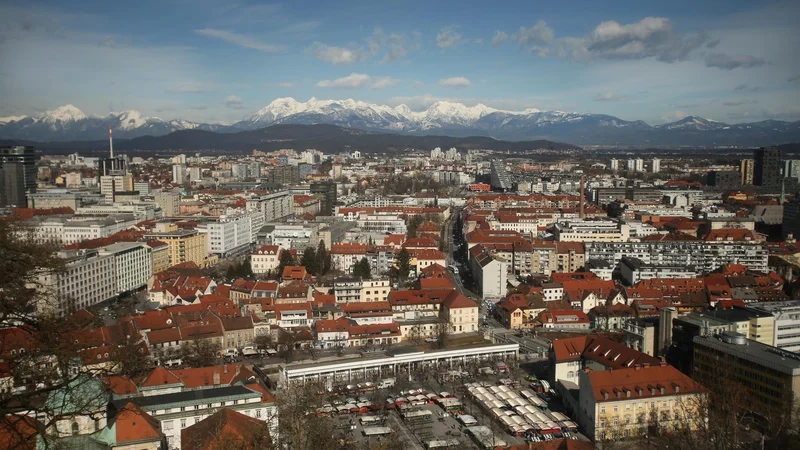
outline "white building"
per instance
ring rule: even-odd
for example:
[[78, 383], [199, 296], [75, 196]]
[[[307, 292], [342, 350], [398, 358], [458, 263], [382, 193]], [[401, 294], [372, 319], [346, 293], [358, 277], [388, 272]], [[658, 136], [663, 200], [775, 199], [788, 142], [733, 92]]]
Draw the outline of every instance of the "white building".
[[656, 158], [655, 157], [652, 161], [652, 165], [651, 169], [652, 173], [659, 173], [660, 171], [660, 159]]
[[180, 211], [180, 199], [181, 195], [179, 191], [175, 190], [168, 191], [160, 191], [155, 193], [154, 196], [155, 203], [160, 206], [165, 217], [173, 217], [179, 215]]
[[108, 254], [100, 255], [98, 250], [71, 250], [58, 252], [58, 256], [65, 260], [65, 270], [57, 272], [40, 275], [40, 281], [46, 293], [38, 302], [36, 311], [45, 312], [52, 312], [58, 316], [64, 316], [75, 310], [92, 306], [116, 296], [118, 292], [116, 278], [116, 262], [113, 256]]
[[133, 189], [133, 177], [129, 174], [125, 174], [123, 175], [105, 175], [100, 177], [100, 191], [105, 197], [106, 201], [113, 202], [115, 193], [123, 191], [129, 191]]
[[172, 182], [176, 184], [183, 184], [187, 176], [186, 167], [184, 164], [174, 164], [172, 167]]
[[65, 215], [39, 216], [25, 221], [24, 223], [34, 228], [38, 240], [66, 245], [80, 242], [86, 240], [106, 237], [115, 233], [134, 227], [138, 222], [135, 216], [128, 214], [119, 214], [101, 218], [91, 216]]
[[619, 160], [615, 159], [611, 159], [610, 164], [610, 169], [613, 171], [618, 171], [619, 169]]
[[207, 222], [197, 227], [198, 232], [204, 232], [207, 234], [209, 254], [214, 254], [224, 257], [241, 253], [249, 248], [250, 244], [255, 242], [255, 236], [252, 230], [253, 220], [261, 220], [260, 214], [256, 211], [249, 212], [233, 212], [229, 214], [219, 216], [217, 220]]
[[630, 238], [630, 225], [622, 221], [605, 219], [595, 219], [591, 220], [581, 219], [570, 219], [566, 220], [562, 219], [557, 222], [554, 227], [554, 232], [556, 240], [566, 242], [627, 242]]
[[260, 210], [264, 216], [265, 223], [273, 221], [293, 214], [294, 208], [293, 196], [289, 190], [284, 190], [250, 198], [247, 201], [247, 210]]
[[369, 233], [400, 234], [406, 234], [407, 230], [406, 223], [404, 219], [398, 215], [394, 214], [360, 214], [356, 222], [356, 226], [363, 232]]
[[163, 217], [163, 212], [158, 209], [158, 205], [153, 203], [137, 202], [136, 203], [130, 202], [119, 202], [108, 205], [100, 204], [95, 204], [86, 206], [82, 206], [75, 209], [75, 213], [81, 215], [109, 215], [132, 214], [137, 221], [142, 221], [155, 219]]
[[152, 250], [146, 243], [132, 242], [118, 242], [98, 249], [99, 256], [113, 256], [115, 269], [116, 295], [132, 292], [147, 286], [147, 284], [152, 275]]
[[747, 308], [759, 312], [765, 312], [774, 316], [775, 320], [774, 325], [774, 339], [772, 345], [782, 350], [794, 352], [800, 352], [800, 301], [796, 300], [791, 301], [773, 302], [761, 302]]
[[498, 298], [505, 297], [507, 292], [507, 263], [491, 256], [488, 252], [484, 251], [480, 245], [478, 245], [470, 249], [470, 265], [473, 277], [477, 284], [483, 298]]
[[276, 245], [264, 245], [251, 254], [251, 265], [252, 269], [255, 274], [264, 274], [269, 273], [277, 269], [280, 263], [281, 248]]

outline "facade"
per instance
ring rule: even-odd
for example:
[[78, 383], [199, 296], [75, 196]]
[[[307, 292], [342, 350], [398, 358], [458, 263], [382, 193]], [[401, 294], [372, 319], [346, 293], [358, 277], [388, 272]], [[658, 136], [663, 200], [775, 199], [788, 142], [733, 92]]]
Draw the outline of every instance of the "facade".
[[247, 210], [258, 210], [262, 212], [264, 216], [264, 223], [270, 222], [292, 215], [294, 206], [293, 195], [287, 190], [283, 190], [247, 199]]
[[712, 336], [698, 336], [694, 338], [694, 361], [692, 376], [712, 390], [726, 389], [725, 382], [719, 382], [723, 380], [740, 384], [749, 394], [747, 408], [753, 412], [767, 418], [785, 415], [800, 398], [800, 358], [798, 354], [779, 349], [747, 339], [743, 334], [732, 332], [723, 332]]
[[251, 260], [251, 266], [254, 273], [259, 274], [266, 274], [276, 270], [279, 266], [281, 253], [282, 251], [278, 245], [266, 245], [261, 247], [250, 256]]
[[49, 293], [37, 303], [37, 311], [51, 311], [58, 316], [64, 316], [75, 310], [92, 306], [114, 297], [118, 294], [116, 279], [116, 262], [113, 256], [108, 254], [102, 255], [96, 250], [66, 250], [58, 252], [58, 256], [65, 260], [65, 271], [40, 275], [40, 282]]
[[628, 285], [635, 285], [642, 280], [654, 278], [695, 278], [698, 274], [694, 268], [689, 266], [672, 266], [647, 264], [636, 258], [626, 256], [621, 258], [619, 266], [621, 279]]
[[175, 190], [170, 191], [160, 191], [155, 193], [154, 196], [155, 203], [161, 208], [164, 217], [173, 217], [179, 215], [180, 211], [180, 192]]
[[472, 300], [468, 298], [455, 289], [442, 302], [443, 309], [442, 311], [443, 317], [447, 319], [449, 324], [451, 333], [455, 334], [479, 331], [478, 324], [479, 317], [478, 310], [478, 305]]
[[349, 277], [339, 277], [334, 282], [334, 291], [336, 303], [362, 302], [362, 288], [363, 286], [361, 278]]
[[25, 197], [27, 193], [35, 193], [37, 186], [37, 173], [36, 162], [37, 158], [33, 147], [27, 146], [0, 146], [0, 169], [3, 189], [0, 205], [13, 204], [23, 208], [27, 203]]
[[768, 147], [759, 149], [755, 151], [754, 166], [754, 184], [757, 186], [765, 186], [776, 187], [780, 186], [782, 178], [781, 175], [781, 165], [782, 155], [781, 151], [774, 147]]
[[174, 164], [172, 167], [172, 183], [182, 185], [185, 181], [187, 176], [187, 172], [185, 164]]
[[116, 292], [117, 295], [133, 292], [146, 287], [153, 273], [153, 267], [152, 250], [146, 243], [130, 242], [118, 242], [99, 249], [99, 255], [104, 256], [108, 255], [113, 257], [115, 266]]
[[337, 184], [333, 182], [318, 182], [310, 184], [310, 194], [314, 196], [319, 196], [322, 202], [320, 210], [320, 214], [326, 216], [334, 215], [337, 199]]
[[796, 352], [800, 352], [800, 301], [792, 300], [793, 301], [773, 302], [760, 302], [748, 307], [750, 311], [765, 313], [772, 315], [774, 318], [774, 336], [773, 343], [769, 344], [781, 350]]
[[389, 278], [382, 278], [380, 279], [374, 278], [369, 280], [363, 280], [361, 286], [360, 301], [365, 302], [379, 302], [387, 301], [389, 293], [391, 290], [391, 282]]
[[508, 271], [506, 262], [494, 258], [479, 245], [470, 249], [470, 266], [473, 277], [483, 298], [501, 298], [506, 296], [507, 290], [507, 275]]
[[657, 356], [660, 352], [657, 342], [659, 336], [658, 331], [659, 320], [656, 316], [647, 318], [631, 319], [626, 320], [623, 326], [624, 338], [623, 342], [626, 346], [651, 356]]
[[655, 426], [666, 432], [701, 429], [706, 425], [702, 406], [707, 395], [705, 388], [673, 367], [665, 364], [657, 364], [618, 369], [611, 371], [581, 371], [579, 377], [578, 422], [594, 442], [646, 435], [650, 427]]
[[166, 243], [169, 247], [169, 264], [172, 266], [191, 261], [201, 266], [205, 265], [209, 255], [208, 248], [208, 241], [206, 235], [198, 233], [196, 230], [178, 230], [175, 225], [160, 223], [155, 229], [144, 236], [145, 239], [156, 240]]
[[124, 192], [133, 191], [134, 188], [132, 175], [128, 174], [116, 174], [112, 175], [107, 175], [101, 176], [99, 181], [101, 194], [103, 194], [107, 202], [115, 202], [115, 194], [119, 192]]
[[556, 223], [554, 229], [556, 240], [566, 242], [625, 242], [630, 240], [631, 234], [630, 226], [626, 222], [607, 219], [589, 220], [574, 219], [572, 220], [563, 220]]
[[42, 241], [68, 245], [87, 240], [101, 238], [129, 229], [135, 226], [138, 221], [134, 215], [126, 214], [117, 214], [101, 218], [90, 216], [77, 216], [59, 215], [35, 217], [24, 222], [35, 229], [36, 237]]
[[167, 270], [170, 266], [170, 246], [164, 243], [157, 241], [149, 241], [148, 244], [151, 248], [152, 254], [152, 273], [155, 274]]
[[743, 159], [740, 163], [741, 185], [754, 185], [754, 177], [755, 159]]
[[[253, 232], [254, 219], [261, 219], [259, 212], [248, 212], [241, 214], [237, 213], [222, 215], [216, 219], [205, 223], [205, 231], [208, 241], [208, 252], [223, 257], [239, 254], [248, 251], [251, 243], [255, 242], [255, 236]], [[255, 225], [259, 229], [262, 227]], [[200, 230], [201, 226], [197, 229]]]
[[407, 232], [406, 224], [404, 219], [398, 215], [394, 214], [381, 214], [379, 215], [360, 215], [356, 221], [356, 225], [362, 232], [369, 233], [398, 234], [406, 234]]
[[77, 212], [80, 204], [80, 194], [64, 189], [54, 189], [27, 194], [27, 204], [29, 208], [41, 209], [62, 208], [67, 207]]
[[299, 183], [300, 179], [298, 166], [292, 165], [281, 165], [273, 168], [270, 173], [269, 180], [272, 183], [283, 185], [295, 185]]

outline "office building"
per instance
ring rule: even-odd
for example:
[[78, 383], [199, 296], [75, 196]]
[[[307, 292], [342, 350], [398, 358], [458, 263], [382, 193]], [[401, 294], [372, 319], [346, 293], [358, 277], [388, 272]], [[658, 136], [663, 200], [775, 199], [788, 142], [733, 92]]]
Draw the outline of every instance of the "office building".
[[610, 170], [614, 171], [618, 171], [619, 169], [619, 160], [617, 159], [611, 159], [610, 164]]
[[708, 175], [707, 180], [709, 185], [725, 189], [736, 189], [741, 187], [741, 173], [734, 171], [711, 171]]
[[133, 214], [116, 214], [104, 217], [61, 215], [39, 216], [23, 221], [22, 223], [33, 228], [37, 238], [42, 241], [66, 245], [72, 244], [91, 239], [103, 238], [134, 227], [138, 221]]
[[146, 286], [153, 273], [152, 252], [151, 248], [145, 243], [137, 242], [118, 242], [98, 249], [99, 256], [112, 256], [114, 260], [115, 274], [116, 294], [120, 295], [134, 292]]
[[205, 266], [208, 255], [208, 246], [207, 235], [199, 233], [195, 230], [178, 229], [175, 225], [167, 223], [158, 223], [153, 231], [146, 234], [144, 238], [148, 240], [157, 240], [166, 243], [169, 247], [169, 264], [172, 266], [190, 261], [195, 263], [199, 266]]
[[694, 361], [692, 377], [713, 391], [717, 391], [723, 394], [731, 388], [730, 383], [738, 383], [748, 394], [745, 409], [766, 418], [786, 415], [800, 398], [800, 355], [748, 339], [744, 334], [729, 331], [725, 331], [717, 334], [694, 337]]
[[294, 207], [293, 196], [289, 190], [283, 190], [247, 199], [246, 210], [260, 210], [264, 216], [265, 223], [274, 221], [278, 219], [286, 217], [294, 213]]
[[755, 151], [754, 166], [754, 184], [757, 186], [765, 186], [778, 187], [781, 183], [781, 162], [782, 156], [781, 151], [774, 147], [768, 147], [759, 149]]
[[104, 195], [106, 202], [112, 202], [116, 201], [115, 197], [117, 193], [133, 191], [133, 177], [129, 174], [117, 174], [115, 175], [105, 175], [100, 177], [100, 192]]
[[800, 160], [792, 159], [794, 160], [787, 160], [783, 161], [783, 177], [790, 178], [800, 179]]
[[192, 166], [188, 168], [189, 172], [189, 179], [192, 181], [197, 181], [202, 179], [202, 168], [198, 166]]
[[310, 190], [311, 195], [315, 196], [319, 196], [322, 201], [322, 204], [320, 210], [320, 214], [326, 216], [330, 216], [334, 215], [337, 199], [337, 184], [333, 182], [320, 182], [316, 183], [311, 183]]
[[25, 196], [28, 193], [36, 193], [37, 181], [36, 156], [33, 147], [27, 146], [0, 146], [0, 167], [2, 182], [2, 189], [0, 206], [12, 204], [21, 207], [25, 207], [27, 203]]
[[70, 208], [74, 211], [77, 211], [80, 204], [81, 195], [79, 193], [71, 192], [65, 189], [50, 189], [52, 190], [41, 191], [27, 195], [28, 205], [29, 208], [42, 209], [65, 208]]
[[770, 302], [761, 302], [749, 305], [748, 310], [771, 314], [774, 318], [774, 338], [771, 345], [780, 349], [793, 352], [800, 353], [800, 300], [790, 300], [792, 301]]

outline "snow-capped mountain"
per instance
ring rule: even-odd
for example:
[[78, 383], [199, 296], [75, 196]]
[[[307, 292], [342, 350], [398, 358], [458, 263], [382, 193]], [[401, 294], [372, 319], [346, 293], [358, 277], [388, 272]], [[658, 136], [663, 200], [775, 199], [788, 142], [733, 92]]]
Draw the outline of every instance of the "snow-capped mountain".
[[128, 138], [148, 135], [159, 136], [175, 131], [195, 129], [222, 133], [255, 130], [278, 124], [327, 124], [363, 130], [417, 135], [486, 136], [510, 140], [526, 140], [545, 139], [584, 145], [629, 145], [634, 146], [681, 145], [767, 145], [800, 141], [800, 122], [786, 122], [774, 120], [731, 125], [695, 116], [688, 116], [676, 122], [653, 126], [639, 120], [627, 121], [610, 115], [555, 111], [543, 111], [533, 108], [520, 111], [499, 110], [480, 104], [469, 106], [457, 102], [438, 101], [423, 111], [414, 111], [406, 105], [388, 106], [352, 100], [322, 100], [314, 98], [302, 103], [293, 98], [279, 98], [245, 119], [232, 124], [203, 124], [178, 119], [169, 121], [143, 115], [136, 111], [125, 111], [104, 116], [88, 116], [72, 105], [66, 105], [33, 117], [19, 116], [0, 118], [0, 139], [22, 139], [39, 141], [92, 140], [106, 139], [109, 124], [114, 129], [115, 137]]
[[217, 130], [219, 126], [196, 123], [182, 120], [165, 121], [156, 117], [148, 117], [135, 110], [109, 113], [105, 116], [89, 116], [73, 105], [65, 105], [36, 116], [13, 116], [0, 119], [0, 137], [7, 139], [27, 139], [40, 141], [83, 140], [103, 139], [107, 136], [109, 125], [113, 128], [115, 137], [128, 138], [149, 135], [157, 136], [180, 130], [191, 129]]

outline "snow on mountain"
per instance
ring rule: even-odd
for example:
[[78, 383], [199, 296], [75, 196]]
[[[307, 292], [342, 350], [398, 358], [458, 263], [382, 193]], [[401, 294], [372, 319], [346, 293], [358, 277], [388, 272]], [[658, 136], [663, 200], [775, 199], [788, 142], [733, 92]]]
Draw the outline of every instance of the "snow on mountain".
[[695, 130], [702, 131], [722, 129], [728, 126], [728, 125], [708, 119], [696, 116], [688, 116], [678, 121], [661, 125], [657, 128], [664, 128], [672, 130]]
[[85, 114], [73, 105], [69, 104], [57, 108], [53, 110], [46, 111], [43, 115], [39, 116], [38, 120], [45, 123], [55, 124], [61, 122], [73, 122], [83, 120], [87, 118]]
[[17, 122], [22, 120], [28, 118], [28, 116], [8, 116], [6, 117], [0, 117], [0, 124], [6, 124], [12, 122]]
[[[151, 119], [142, 115], [140, 112], [133, 110], [117, 113], [110, 113], [108, 117], [115, 117], [119, 122], [117, 128], [126, 131], [138, 128], [147, 124]], [[161, 122], [161, 119], [154, 118], [153, 120]]]

